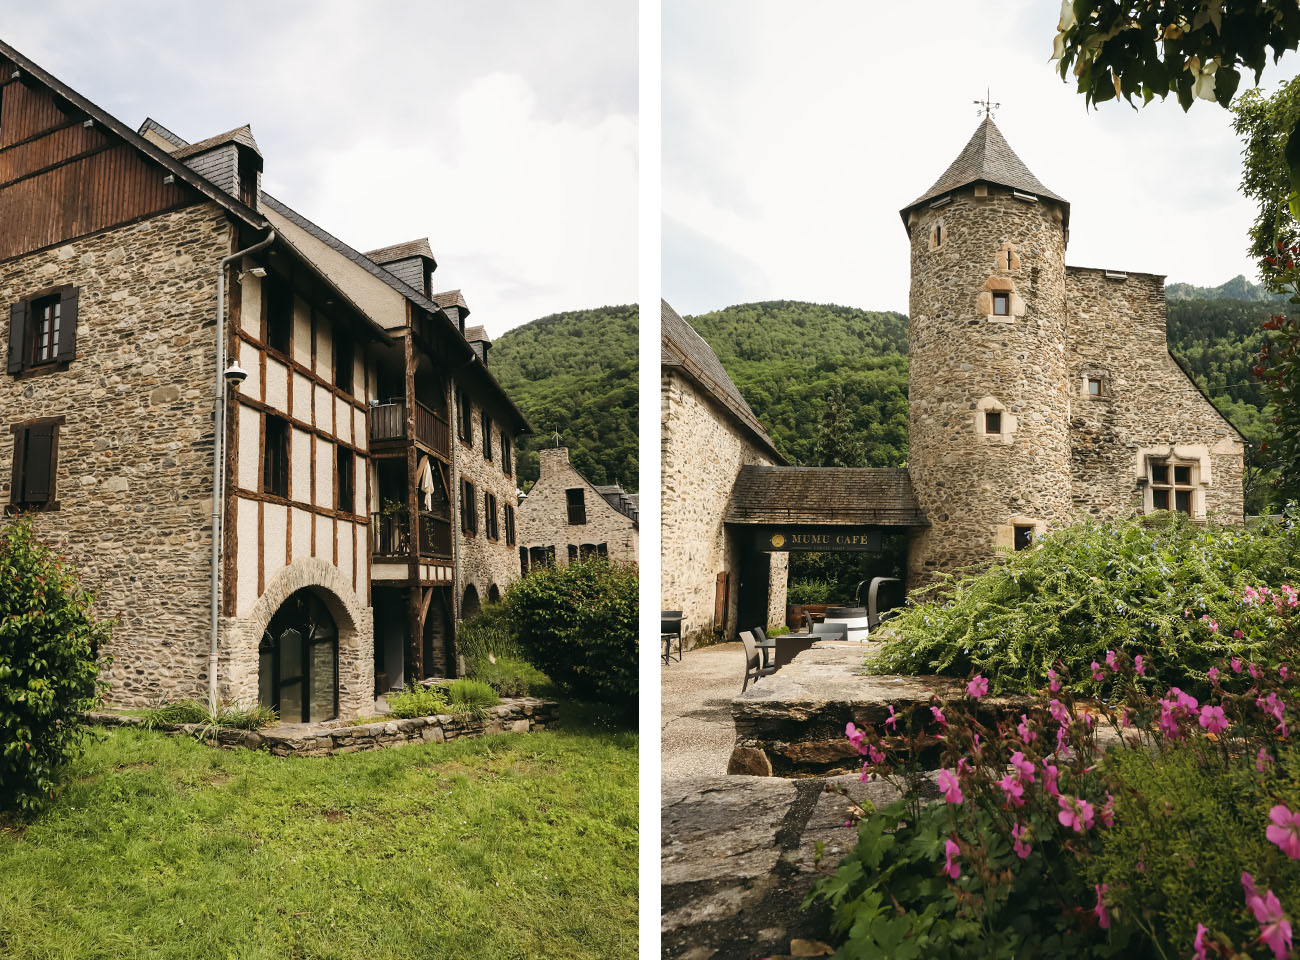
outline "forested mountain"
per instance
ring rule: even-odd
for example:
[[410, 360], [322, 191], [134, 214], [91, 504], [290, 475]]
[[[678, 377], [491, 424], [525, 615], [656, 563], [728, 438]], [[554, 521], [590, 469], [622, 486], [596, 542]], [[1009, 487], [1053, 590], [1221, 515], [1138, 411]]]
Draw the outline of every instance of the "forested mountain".
[[1219, 300], [1274, 301], [1285, 299], [1283, 295], [1269, 293], [1263, 285], [1251, 282], [1243, 275], [1239, 275], [1217, 287], [1201, 287], [1186, 283], [1170, 283], [1166, 285], [1166, 300], [1172, 302], [1178, 300]]
[[621, 305], [551, 315], [510, 330], [492, 344], [489, 355], [490, 369], [532, 424], [535, 434], [520, 438], [517, 448], [517, 473], [520, 486], [526, 489], [538, 478], [537, 448], [554, 443], [554, 431], [558, 430], [561, 444], [569, 447], [571, 462], [592, 484], [620, 483], [626, 491], [637, 491], [637, 305]]
[[[832, 305], [782, 301], [739, 305], [688, 319], [710, 344], [787, 459], [796, 464], [818, 465], [818, 442], [825, 431], [845, 429], [841, 421], [847, 417], [851, 444], [861, 452], [857, 465], [894, 466], [905, 464], [907, 451], [907, 317], [896, 313], [879, 313]], [[1261, 324], [1282, 307], [1274, 299], [1258, 299], [1261, 289], [1239, 277], [1213, 290], [1235, 292], [1252, 299], [1169, 299], [1168, 334], [1172, 352], [1217, 406], [1251, 441], [1259, 441], [1266, 423], [1260, 391], [1250, 372], [1263, 340]], [[844, 392], [844, 410], [832, 409], [831, 393], [838, 385]], [[1207, 289], [1173, 284], [1184, 291]], [[831, 443], [821, 449], [838, 449], [843, 444]]]

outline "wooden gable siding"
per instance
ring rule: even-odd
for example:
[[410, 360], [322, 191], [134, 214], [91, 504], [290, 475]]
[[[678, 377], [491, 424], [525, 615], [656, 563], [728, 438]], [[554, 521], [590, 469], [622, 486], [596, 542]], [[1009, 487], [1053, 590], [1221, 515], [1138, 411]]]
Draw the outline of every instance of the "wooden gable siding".
[[164, 183], [166, 171], [100, 127], [84, 127], [84, 118], [61, 111], [50, 91], [7, 78], [0, 88], [0, 224], [0, 261], [120, 225], [201, 199], [192, 189], [181, 183]]

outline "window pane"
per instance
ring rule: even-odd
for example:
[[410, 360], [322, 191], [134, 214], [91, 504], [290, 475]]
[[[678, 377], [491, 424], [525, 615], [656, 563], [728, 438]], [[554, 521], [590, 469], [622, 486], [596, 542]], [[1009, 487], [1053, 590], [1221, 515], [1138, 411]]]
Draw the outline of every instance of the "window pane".
[[1153, 508], [1157, 510], [1165, 510], [1169, 509], [1169, 490], [1155, 489], [1153, 492]]
[[1152, 483], [1159, 484], [1167, 485], [1169, 482], [1169, 473], [1167, 465], [1152, 465]]
[[282, 633], [279, 642], [279, 657], [280, 675], [282, 680], [301, 676], [303, 664], [303, 646], [301, 634], [295, 629], [289, 629]]
[[1177, 510], [1186, 513], [1190, 515], [1191, 511], [1191, 491], [1176, 491], [1176, 506]]
[[1190, 466], [1174, 466], [1174, 480], [1176, 484], [1183, 485], [1187, 485], [1191, 483], [1190, 476]]
[[336, 689], [335, 650], [333, 642], [314, 643], [311, 648], [309, 720], [315, 722], [331, 719], [335, 716], [335, 693]]
[[1095, 396], [1100, 395], [1100, 387], [1101, 383], [1100, 380], [1094, 379], [1089, 379], [1088, 384], [1088, 393]]
[[280, 691], [280, 718], [287, 723], [302, 723], [303, 684], [301, 679], [282, 685]]
[[987, 411], [985, 415], [985, 427], [986, 433], [995, 434], [1000, 433], [1001, 425], [1001, 413], [994, 411]]
[[1008, 315], [1009, 311], [1009, 295], [1005, 293], [993, 293], [993, 311], [995, 315], [1002, 316]]

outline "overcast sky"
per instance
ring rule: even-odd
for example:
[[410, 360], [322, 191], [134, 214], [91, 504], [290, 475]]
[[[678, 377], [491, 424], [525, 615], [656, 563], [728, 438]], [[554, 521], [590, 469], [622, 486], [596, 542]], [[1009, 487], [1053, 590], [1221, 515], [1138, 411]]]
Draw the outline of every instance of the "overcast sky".
[[558, 311], [636, 301], [637, 28], [635, 0], [475, 0], [256, 2], [237, 0], [216, 5], [136, 0], [47, 0], [40, 4], [6, 3], [0, 37], [134, 129], [149, 115], [192, 142], [249, 122], [265, 158], [264, 189], [361, 251], [427, 235], [438, 261], [436, 289], [462, 288], [475, 321], [495, 336], [513, 326]]
[[[681, 313], [694, 314], [734, 304], [769, 299], [794, 299], [907, 311], [910, 248], [898, 210], [929, 188], [956, 157], [981, 121], [973, 102], [989, 88], [1002, 106], [994, 118], [1011, 146], [1043, 184], [1072, 203], [1068, 264], [1167, 274], [1169, 280], [1214, 285], [1255, 269], [1245, 253], [1254, 207], [1238, 195], [1241, 145], [1231, 129], [1229, 112], [1201, 100], [1185, 115], [1172, 98], [1137, 111], [1112, 101], [1091, 112], [1048, 62], [1060, 7], [1054, 0], [937, 0], [906, 4], [836, 0], [663, 0], [663, 294]], [[1266, 69], [1260, 84], [1268, 91], [1300, 70], [1295, 54]]]

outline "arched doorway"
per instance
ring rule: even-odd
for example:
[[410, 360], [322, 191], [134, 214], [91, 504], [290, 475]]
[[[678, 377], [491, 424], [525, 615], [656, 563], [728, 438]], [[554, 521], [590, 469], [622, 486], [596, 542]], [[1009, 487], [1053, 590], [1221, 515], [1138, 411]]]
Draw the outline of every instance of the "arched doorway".
[[301, 589], [290, 595], [277, 610], [264, 632], [259, 648], [259, 701], [262, 706], [275, 709], [284, 723], [317, 722], [333, 719], [338, 716], [338, 630], [333, 618], [320, 598], [311, 589]]
[[477, 590], [474, 585], [470, 584], [465, 590], [460, 611], [462, 620], [470, 619], [478, 613], [480, 609], [480, 602]]
[[498, 587], [495, 583], [489, 586], [487, 597], [489, 604], [496, 604], [500, 603], [500, 592]]

